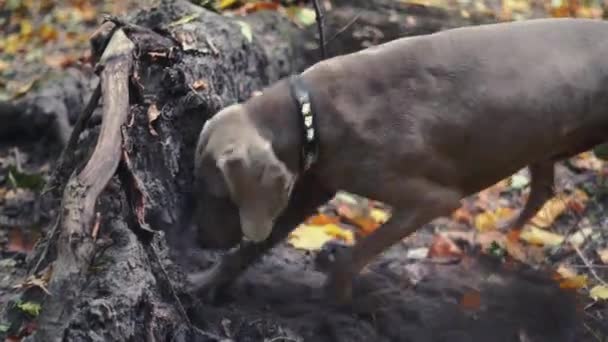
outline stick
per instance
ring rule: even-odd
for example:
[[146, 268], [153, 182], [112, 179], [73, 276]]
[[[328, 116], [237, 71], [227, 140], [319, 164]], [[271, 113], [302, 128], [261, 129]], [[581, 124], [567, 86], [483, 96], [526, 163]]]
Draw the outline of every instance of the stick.
[[324, 19], [322, 11], [319, 4], [319, 0], [313, 0], [313, 4], [315, 12], [317, 25], [319, 33], [319, 40], [321, 52], [321, 59], [323, 60], [327, 58], [326, 45], [325, 47], [324, 25]]

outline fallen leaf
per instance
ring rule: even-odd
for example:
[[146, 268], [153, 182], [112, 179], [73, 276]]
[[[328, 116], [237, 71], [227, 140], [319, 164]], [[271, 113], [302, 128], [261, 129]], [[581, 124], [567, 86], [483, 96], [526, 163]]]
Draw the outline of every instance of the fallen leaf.
[[510, 179], [510, 187], [514, 189], [521, 189], [525, 187], [530, 183], [529, 178], [520, 174], [514, 174]]
[[549, 232], [545, 230], [534, 227], [528, 227], [523, 229], [520, 235], [520, 239], [528, 243], [533, 244], [545, 246], [556, 246], [561, 244], [564, 240], [563, 236], [555, 233]]
[[35, 191], [40, 191], [44, 186], [45, 180], [42, 174], [34, 173], [28, 173], [19, 171], [13, 164], [8, 167], [8, 178], [10, 183], [14, 188], [18, 188], [29, 189]]
[[452, 220], [461, 223], [469, 225], [471, 225], [473, 221], [473, 218], [471, 214], [468, 210], [463, 207], [461, 207], [453, 212], [452, 212], [451, 216]]
[[406, 258], [416, 260], [424, 259], [427, 258], [429, 252], [429, 248], [423, 247], [420, 248], [410, 249], [407, 251]]
[[556, 270], [556, 274], [555, 278], [558, 282], [561, 289], [579, 289], [585, 287], [587, 284], [587, 275], [577, 275], [576, 271], [565, 265], [561, 264]]
[[235, 21], [240, 25], [241, 31], [241, 32], [248, 42], [251, 43], [253, 38], [253, 35], [251, 27], [248, 23], [244, 22], [239, 20], [240, 21]]
[[25, 20], [21, 19], [19, 23], [20, 25], [20, 35], [23, 37], [28, 37], [32, 35], [33, 31], [33, 26], [30, 20]]
[[565, 289], [579, 289], [584, 287], [588, 285], [587, 284], [588, 279], [586, 275], [578, 275], [573, 277], [561, 280], [559, 283], [560, 288]]
[[221, 10], [231, 7], [239, 2], [237, 1], [239, 0], [220, 0], [218, 6], [217, 4], [217, 8]]
[[555, 271], [556, 271], [558, 275], [562, 278], [569, 278], [573, 277], [577, 275], [577, 272], [573, 269], [564, 264], [560, 264]]
[[45, 23], [43, 24], [42, 24], [38, 30], [38, 35], [42, 40], [45, 43], [57, 40], [58, 36], [58, 32], [56, 28], [49, 24]]
[[49, 282], [52, 275], [52, 266], [48, 266], [48, 267], [37, 275], [32, 275], [27, 278], [23, 283], [15, 285], [13, 288], [19, 289], [20, 288], [26, 288], [37, 287], [43, 290], [46, 294], [51, 295], [47, 288]]
[[604, 285], [597, 285], [592, 288], [589, 293], [589, 296], [593, 299], [597, 301], [598, 300], [608, 300], [608, 286]]
[[148, 118], [148, 124], [150, 133], [154, 136], [158, 136], [158, 134], [152, 125], [154, 121], [156, 121], [160, 115], [160, 112], [157, 107], [155, 103], [152, 103], [148, 108], [147, 114]]
[[586, 239], [590, 238], [593, 233], [593, 229], [589, 227], [587, 227], [579, 230], [568, 237], [567, 242], [574, 246], [579, 247], [586, 241]]
[[480, 309], [481, 305], [481, 299], [480, 292], [478, 291], [473, 290], [464, 294], [463, 295], [460, 301], [460, 303], [461, 307], [467, 310], [474, 310], [476, 311]]
[[387, 222], [390, 217], [390, 213], [386, 211], [378, 208], [372, 208], [370, 212], [370, 215], [373, 220], [380, 224]]
[[200, 16], [200, 14], [196, 13], [188, 15], [187, 15], [169, 24], [168, 27], [172, 27], [182, 25], [188, 23], [192, 21]]
[[287, 10], [288, 16], [297, 24], [304, 27], [314, 24], [316, 21], [316, 14], [314, 10], [310, 8], [298, 6], [290, 6]]
[[338, 224], [340, 220], [339, 219], [339, 218], [334, 216], [330, 216], [326, 214], [319, 214], [310, 217], [304, 222], [308, 225], [317, 225], [334, 224]]
[[507, 219], [513, 216], [513, 209], [505, 207], [501, 207], [493, 211], [487, 211], [476, 216], [474, 224], [477, 229], [481, 232], [497, 229], [497, 223]]
[[72, 65], [79, 59], [75, 55], [63, 54], [52, 54], [44, 56], [44, 61], [46, 65], [57, 68], [64, 68], [68, 66]]
[[325, 243], [337, 238], [348, 244], [352, 245], [354, 242], [354, 234], [350, 231], [342, 228], [334, 224], [328, 224], [317, 226], [302, 224], [296, 228], [293, 232], [291, 232], [288, 238], [288, 243], [294, 247], [294, 248], [312, 251], [320, 250]]
[[30, 315], [31, 316], [36, 317], [39, 315], [41, 308], [40, 304], [38, 303], [27, 301], [29, 302], [25, 302], [17, 304], [17, 306], [21, 311]]
[[192, 85], [192, 87], [196, 90], [198, 90], [203, 89], [203, 90], [208, 88], [208, 86], [206, 82], [203, 80], [202, 79], [195, 81]]
[[274, 11], [279, 10], [280, 6], [278, 2], [263, 1], [256, 1], [247, 3], [243, 6], [242, 6], [236, 11], [238, 15], [245, 15], [253, 13], [258, 11], [265, 10], [269, 10]]
[[597, 251], [597, 253], [600, 259], [603, 263], [608, 265], [608, 248], [604, 249], [602, 249]]
[[450, 239], [446, 237], [441, 234], [437, 234], [434, 238], [428, 252], [428, 258], [455, 257], [460, 257], [463, 255], [463, 251]]
[[8, 236], [8, 242], [5, 249], [9, 252], [18, 253], [25, 253], [29, 252], [33, 249], [34, 243], [30, 237], [26, 236], [21, 228], [14, 228], [9, 231]]
[[544, 205], [532, 219], [524, 226], [532, 226], [541, 228], [545, 228], [550, 226], [554, 221], [557, 217], [563, 213], [567, 207], [567, 197], [562, 194], [554, 197], [547, 201]]
[[9, 69], [11, 65], [11, 64], [5, 61], [0, 59], [0, 73], [1, 73]]
[[32, 89], [38, 80], [36, 79], [32, 79], [21, 85], [17, 87], [13, 95], [15, 99], [24, 95], [30, 90]]

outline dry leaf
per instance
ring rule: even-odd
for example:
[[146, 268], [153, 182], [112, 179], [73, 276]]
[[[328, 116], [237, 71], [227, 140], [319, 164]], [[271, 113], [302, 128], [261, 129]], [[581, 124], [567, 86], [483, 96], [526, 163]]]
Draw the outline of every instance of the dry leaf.
[[588, 197], [586, 193], [578, 189], [570, 195], [561, 194], [554, 197], [545, 203], [545, 204], [526, 226], [532, 226], [542, 228], [546, 228], [553, 224], [554, 221], [568, 208], [572, 208], [579, 212], [583, 210], [588, 201]]
[[378, 208], [372, 208], [370, 212], [370, 215], [373, 220], [380, 224], [387, 222], [390, 217], [390, 213], [386, 211]]
[[158, 136], [158, 134], [154, 128], [153, 129], [152, 123], [160, 116], [160, 112], [157, 107], [155, 103], [154, 103], [149, 106], [147, 113], [148, 119], [148, 124], [150, 133], [154, 136]]
[[590, 291], [589, 296], [593, 299], [597, 301], [598, 300], [608, 300], [608, 286], [604, 285], [598, 285], [593, 287]]
[[564, 236], [534, 227], [528, 227], [523, 229], [520, 235], [520, 239], [528, 243], [533, 244], [544, 246], [555, 246], [560, 245], [564, 240]]
[[350, 231], [342, 228], [334, 224], [327, 224], [318, 226], [302, 224], [296, 228], [293, 232], [291, 232], [288, 238], [288, 243], [298, 249], [313, 251], [320, 250], [325, 243], [337, 238], [351, 245], [354, 243], [354, 234]]
[[587, 276], [585, 275], [578, 275], [571, 278], [563, 279], [559, 282], [560, 288], [565, 289], [579, 289], [584, 287], [587, 286]]
[[479, 310], [481, 306], [481, 299], [480, 292], [478, 291], [474, 291], [473, 289], [473, 291], [463, 294], [462, 299], [461, 297], [460, 303], [461, 307], [467, 310]]
[[196, 81], [192, 84], [192, 86], [195, 90], [206, 89], [207, 89], [208, 85], [207, 84], [204, 80], [201, 79]]
[[585, 287], [587, 284], [587, 275], [577, 275], [576, 271], [562, 264], [556, 270], [556, 279], [559, 283], [560, 288], [565, 289], [579, 289]]
[[472, 224], [473, 220], [471, 213], [466, 209], [464, 207], [460, 207], [460, 208], [454, 211], [451, 216], [452, 220], [461, 223], [465, 224], [470, 225]]
[[36, 276], [32, 275], [27, 278], [24, 283], [15, 285], [14, 288], [18, 289], [19, 288], [26, 288], [37, 287], [43, 290], [46, 294], [51, 295], [47, 288], [49, 282], [52, 274], [52, 266], [48, 266], [41, 272]]
[[598, 249], [597, 253], [600, 259], [603, 263], [608, 265], [608, 248], [605, 249], [599, 250]]
[[513, 216], [513, 209], [504, 207], [505, 208], [499, 208], [494, 211], [488, 211], [478, 215], [475, 218], [475, 227], [481, 232], [485, 232], [491, 230], [496, 230], [498, 222], [506, 220]]
[[446, 257], [461, 257], [463, 254], [462, 250], [450, 239], [440, 234], [439, 234], [434, 237], [431, 247], [429, 248], [428, 255], [429, 258]]
[[567, 240], [572, 246], [580, 247], [586, 240], [586, 239], [590, 238], [593, 233], [593, 229], [589, 227], [587, 227], [579, 230], [570, 236]]
[[417, 260], [424, 259], [428, 256], [429, 252], [429, 248], [423, 247], [420, 248], [410, 249], [407, 251], [406, 258], [411, 259]]
[[305, 223], [308, 225], [317, 225], [334, 224], [338, 224], [339, 222], [339, 218], [334, 216], [330, 216], [326, 214], [317, 214], [319, 215], [315, 215], [308, 218]]

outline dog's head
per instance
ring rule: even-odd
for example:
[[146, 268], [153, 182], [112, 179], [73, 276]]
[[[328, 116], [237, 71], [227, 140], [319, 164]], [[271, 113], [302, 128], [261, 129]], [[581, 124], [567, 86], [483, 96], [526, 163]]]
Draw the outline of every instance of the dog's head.
[[275, 154], [269, 141], [262, 137], [247, 116], [246, 111], [242, 105], [233, 105], [224, 109], [207, 121], [201, 132], [195, 154], [195, 175], [198, 206], [197, 212], [201, 244], [207, 247], [227, 248], [236, 244], [244, 237], [255, 242], [261, 242], [269, 237], [275, 221], [287, 205], [296, 177]]

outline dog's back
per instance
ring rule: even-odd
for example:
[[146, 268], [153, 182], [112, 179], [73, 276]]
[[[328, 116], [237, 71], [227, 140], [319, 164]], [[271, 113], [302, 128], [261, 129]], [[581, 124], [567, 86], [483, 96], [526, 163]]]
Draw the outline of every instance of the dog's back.
[[357, 147], [356, 157], [336, 151], [326, 151], [329, 156], [349, 155], [341, 162], [332, 161], [332, 168], [359, 168], [369, 166], [371, 172], [381, 164], [383, 169], [393, 169], [397, 175], [430, 177], [440, 183], [458, 184], [464, 193], [476, 192], [534, 161], [547, 160], [583, 151], [604, 140], [608, 131], [608, 23], [596, 20], [568, 19], [544, 19], [521, 22], [459, 28], [430, 35], [401, 39], [353, 54], [333, 59], [312, 68], [304, 74], [325, 93], [337, 115], [321, 116], [320, 120], [349, 121], [346, 125], [337, 122], [323, 126], [332, 127], [332, 131], [321, 135], [326, 139], [336, 139], [326, 145], [340, 149], [350, 144]]

